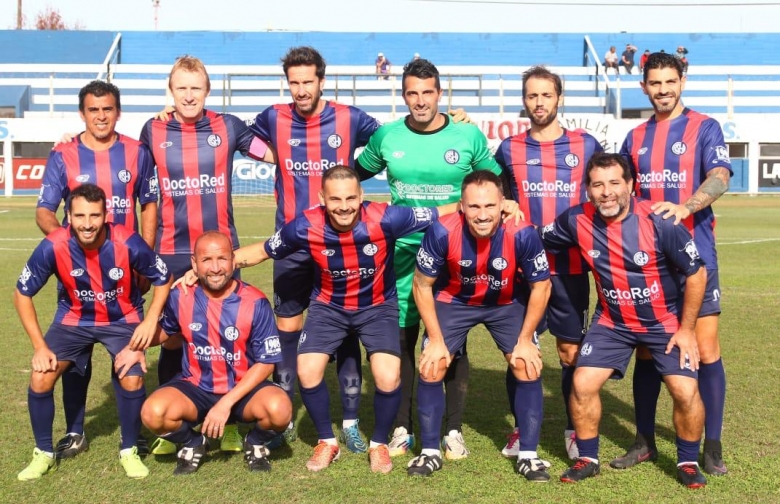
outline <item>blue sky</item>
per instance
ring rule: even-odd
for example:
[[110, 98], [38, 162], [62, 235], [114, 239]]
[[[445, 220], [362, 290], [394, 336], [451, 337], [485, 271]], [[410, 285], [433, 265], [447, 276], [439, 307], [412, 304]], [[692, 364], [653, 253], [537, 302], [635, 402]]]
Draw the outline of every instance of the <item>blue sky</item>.
[[[180, 31], [185, 30], [254, 31], [270, 30], [364, 32], [568, 32], [576, 33], [625, 31], [631, 33], [690, 32], [775, 32], [780, 14], [780, 2], [768, 0], [655, 0], [363, 0], [296, 0], [289, 2], [266, 0], [160, 0], [158, 26], [160, 30]], [[23, 10], [29, 22], [48, 5], [58, 9], [67, 23], [81, 22], [88, 30], [154, 30], [153, 0], [118, 0], [97, 2], [93, 0], [23, 0]], [[14, 28], [16, 21], [16, 1], [6, 0], [0, 3], [0, 29]]]

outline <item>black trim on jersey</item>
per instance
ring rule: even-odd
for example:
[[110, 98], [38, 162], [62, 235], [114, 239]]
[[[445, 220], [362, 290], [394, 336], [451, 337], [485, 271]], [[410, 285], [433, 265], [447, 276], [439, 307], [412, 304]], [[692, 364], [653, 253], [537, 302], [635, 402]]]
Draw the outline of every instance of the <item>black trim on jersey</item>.
[[404, 124], [408, 129], [410, 131], [416, 134], [423, 135], [432, 135], [437, 133], [443, 130], [449, 125], [450, 119], [448, 115], [441, 113], [437, 114], [442, 115], [445, 119], [444, 125], [435, 130], [429, 131], [419, 131], [413, 128], [409, 124], [409, 119], [410, 115], [407, 115], [404, 119]]

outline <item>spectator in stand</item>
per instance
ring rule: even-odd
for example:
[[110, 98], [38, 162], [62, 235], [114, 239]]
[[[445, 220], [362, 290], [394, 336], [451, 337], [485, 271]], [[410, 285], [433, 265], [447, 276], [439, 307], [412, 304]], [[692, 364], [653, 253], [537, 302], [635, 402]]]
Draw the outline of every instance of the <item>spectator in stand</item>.
[[646, 49], [640, 58], [639, 67], [640, 72], [641, 74], [644, 70], [645, 65], [648, 58], [651, 53], [649, 49]]
[[382, 52], [379, 52], [375, 63], [377, 78], [379, 80], [388, 80], [391, 67], [391, 62], [386, 58]]
[[634, 55], [637, 50], [637, 47], [627, 43], [625, 51], [622, 53], [621, 60], [621, 64], [625, 69], [627, 74], [631, 74], [633, 68], [635, 64], [634, 59]]
[[689, 64], [687, 57], [688, 51], [684, 46], [678, 46], [676, 56], [681, 61], [683, 69], [683, 75], [687, 75], [688, 68]]
[[615, 46], [611, 46], [609, 50], [605, 55], [604, 60], [604, 65], [606, 69], [614, 68], [617, 75], [618, 71], [618, 57]]

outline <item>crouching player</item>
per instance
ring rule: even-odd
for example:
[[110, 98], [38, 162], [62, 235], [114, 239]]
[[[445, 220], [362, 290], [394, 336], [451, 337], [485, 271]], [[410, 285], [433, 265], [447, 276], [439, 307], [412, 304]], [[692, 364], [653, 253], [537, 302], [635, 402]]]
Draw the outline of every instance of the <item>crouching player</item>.
[[[144, 425], [157, 435], [180, 446], [174, 476], [196, 472], [208, 451], [207, 437], [220, 438], [227, 422], [254, 422], [255, 426], [246, 436], [243, 443], [245, 461], [250, 471], [270, 471], [266, 442], [285, 430], [291, 419], [292, 405], [285, 391], [268, 380], [281, 356], [278, 335], [269, 301], [258, 289], [233, 278], [234, 262], [232, 243], [225, 234], [209, 230], [195, 241], [192, 265], [199, 282], [185, 295], [181, 287], [173, 290], [166, 305], [161, 323], [162, 331], [154, 342], [158, 344], [173, 335], [180, 335], [183, 341], [182, 373], [156, 390], [143, 405], [141, 416]], [[134, 345], [134, 340], [116, 363], [118, 373], [121, 367], [138, 359], [142, 345]], [[192, 428], [202, 423], [200, 434]]]
[[[36, 444], [32, 461], [18, 476], [19, 481], [37, 479], [56, 467], [52, 437], [52, 427], [55, 411], [53, 389], [60, 376], [73, 365], [83, 375], [89, 362], [93, 343], [101, 343], [114, 358], [133, 339], [143, 342], [151, 340], [170, 289], [171, 280], [166, 266], [140, 236], [124, 226], [106, 223], [106, 196], [103, 190], [93, 184], [84, 184], [71, 191], [67, 209], [68, 225], [51, 232], [36, 248], [23, 270], [14, 293], [14, 302], [23, 326], [33, 345], [32, 373], [28, 393], [28, 406]], [[120, 461], [127, 475], [132, 478], [142, 478], [148, 475], [148, 470], [140, 459], [135, 444], [141, 429], [140, 412], [145, 396], [142, 370], [138, 365], [130, 367], [122, 377], [112, 374], [121, 429]], [[54, 320], [44, 337], [32, 299], [43, 287], [52, 274], [59, 280], [58, 305]], [[143, 313], [143, 297], [134, 277], [136, 272], [156, 285], [146, 319]]]
[[444, 405], [443, 378], [453, 356], [465, 345], [468, 332], [479, 323], [484, 324], [508, 362], [517, 381], [513, 406], [522, 433], [516, 471], [530, 481], [549, 481], [548, 462], [539, 459], [536, 451], [542, 420], [543, 393], [541, 381], [542, 360], [536, 339], [536, 330], [544, 315], [551, 289], [547, 259], [540, 239], [534, 227], [528, 224], [502, 224], [501, 211], [504, 199], [500, 178], [489, 171], [481, 170], [467, 175], [462, 182], [461, 212], [443, 217], [427, 231], [418, 254], [413, 286], [413, 294], [426, 328], [419, 365], [418, 410], [423, 452], [409, 463], [407, 474], [428, 476], [442, 467], [439, 437]]

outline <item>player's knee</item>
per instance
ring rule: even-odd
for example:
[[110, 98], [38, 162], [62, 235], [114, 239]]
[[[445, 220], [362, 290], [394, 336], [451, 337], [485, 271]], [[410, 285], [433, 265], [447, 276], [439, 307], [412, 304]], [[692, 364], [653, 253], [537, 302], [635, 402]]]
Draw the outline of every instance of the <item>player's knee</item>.
[[156, 433], [159, 434], [164, 424], [165, 416], [167, 412], [167, 402], [153, 396], [144, 402], [141, 411], [141, 421], [147, 428]]
[[559, 359], [562, 365], [572, 367], [576, 365], [580, 347], [579, 344], [567, 342], [558, 341], [557, 348]]
[[289, 423], [292, 419], [292, 404], [285, 392], [281, 390], [273, 390], [273, 393], [269, 394], [262, 402], [262, 408], [269, 423], [268, 428], [275, 430], [283, 430]]
[[121, 388], [126, 391], [133, 392], [137, 391], [144, 387], [144, 380], [142, 376], [126, 376], [119, 380]]
[[701, 362], [705, 364], [710, 364], [716, 362], [721, 356], [719, 339], [716, 332], [715, 334], [697, 335], [697, 341]]
[[303, 324], [303, 315], [297, 315], [290, 317], [277, 317], [277, 326], [280, 331], [289, 332], [296, 332], [302, 330]]
[[33, 372], [31, 375], [30, 384], [30, 388], [33, 392], [38, 394], [50, 392], [54, 389], [56, 378], [55, 373], [43, 373]]

